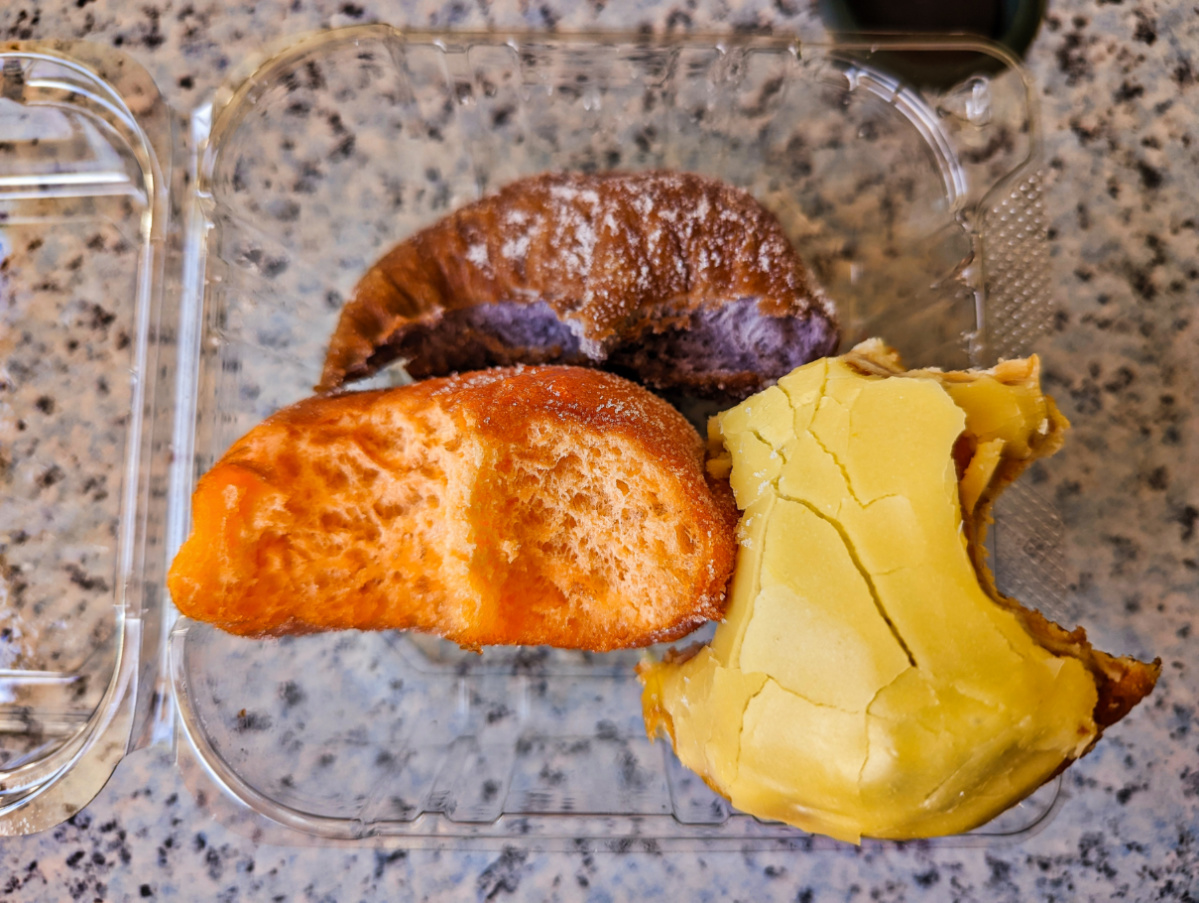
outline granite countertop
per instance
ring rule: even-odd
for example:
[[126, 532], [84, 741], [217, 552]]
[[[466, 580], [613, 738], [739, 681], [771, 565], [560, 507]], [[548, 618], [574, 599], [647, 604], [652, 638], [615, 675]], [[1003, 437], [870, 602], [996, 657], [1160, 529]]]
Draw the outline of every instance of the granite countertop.
[[[983, 846], [873, 843], [795, 852], [533, 853], [517, 850], [467, 852], [281, 845], [251, 840], [213, 818], [209, 806], [186, 789], [171, 751], [157, 745], [131, 753], [93, 803], [57, 829], [0, 842], [0, 897], [26, 901], [157, 899], [252, 900], [480, 899], [609, 900], [670, 895], [699, 900], [964, 900], [1191, 899], [1199, 894], [1199, 736], [1195, 729], [1199, 676], [1191, 636], [1199, 610], [1199, 440], [1196, 412], [1199, 270], [1199, 5], [1148, 0], [1055, 1], [1026, 61], [1040, 93], [1054, 311], [1054, 329], [1036, 345], [1046, 361], [1045, 382], [1075, 426], [1067, 452], [1033, 469], [1031, 482], [1056, 504], [1065, 525], [1064, 580], [1081, 609], [1108, 613], [1091, 638], [1100, 649], [1162, 659], [1162, 679], [1152, 696], [1065, 775], [1062, 807], [1042, 830], [1013, 842]], [[120, 48], [145, 65], [173, 106], [184, 109], [209, 97], [228, 70], [269, 37], [374, 20], [418, 27], [786, 31], [813, 38], [823, 31], [808, 2], [741, 0], [652, 4], [647, 0], [406, 2], [307, 0], [121, 2], [117, 0], [10, 0], [0, 8], [0, 39], [83, 38]]]

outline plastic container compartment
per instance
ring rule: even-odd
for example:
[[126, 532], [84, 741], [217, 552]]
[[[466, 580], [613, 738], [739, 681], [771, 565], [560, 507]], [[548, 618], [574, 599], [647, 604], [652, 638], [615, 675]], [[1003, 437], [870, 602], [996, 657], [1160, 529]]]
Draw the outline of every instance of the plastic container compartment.
[[[735, 812], [644, 733], [633, 667], [641, 652], [594, 655], [542, 649], [488, 649], [478, 656], [426, 636], [352, 632], [267, 641], [242, 640], [176, 616], [164, 592], [164, 569], [187, 531], [193, 481], [239, 436], [273, 411], [310, 393], [342, 301], [374, 258], [416, 229], [509, 180], [548, 169], [679, 168], [717, 176], [748, 189], [776, 213], [842, 312], [845, 345], [877, 333], [899, 347], [911, 364], [978, 365], [1024, 350], [1044, 319], [1045, 251], [1037, 175], [1037, 129], [1028, 81], [1000, 52], [977, 44], [895, 40], [828, 47], [775, 38], [575, 37], [417, 34], [374, 26], [317, 34], [249, 66], [205, 108], [169, 111], [143, 70], [118, 53], [84, 44], [0, 46], [0, 833], [39, 830], [64, 819], [92, 798], [128, 747], [174, 741], [188, 781], [224, 820], [293, 839], [355, 842], [377, 835], [408, 845], [812, 847], [827, 842]], [[1017, 489], [998, 516], [996, 561], [1001, 583], [1054, 613], [1053, 515]], [[875, 48], [937, 56], [965, 48], [994, 55], [1009, 68], [933, 95], [905, 87], [868, 64]], [[1032, 831], [1054, 808], [1056, 783], [973, 834], [934, 843], [986, 843]]]

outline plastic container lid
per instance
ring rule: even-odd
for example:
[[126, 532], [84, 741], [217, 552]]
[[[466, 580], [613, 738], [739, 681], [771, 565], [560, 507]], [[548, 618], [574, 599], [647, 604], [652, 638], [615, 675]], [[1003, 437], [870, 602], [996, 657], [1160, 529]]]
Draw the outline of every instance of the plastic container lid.
[[[250, 63], [204, 108], [169, 110], [144, 70], [119, 53], [85, 43], [0, 45], [0, 834], [36, 831], [64, 820], [93, 798], [129, 747], [176, 742], [184, 775], [222, 819], [261, 832], [352, 842], [378, 833], [414, 845], [811, 847], [820, 840], [735, 812], [644, 733], [633, 667], [641, 652], [596, 655], [544, 649], [488, 649], [478, 656], [425, 636], [353, 632], [264, 641], [240, 639], [177, 616], [164, 591], [164, 569], [187, 531], [192, 484], [236, 438], [273, 411], [310, 393], [341, 304], [362, 272], [389, 246], [458, 206], [521, 176], [552, 169], [675, 168], [713, 175], [748, 189], [775, 212], [841, 311], [847, 343], [882, 334], [914, 365], [971, 366], [1023, 351], [1043, 324], [1046, 256], [1037, 169], [1038, 131], [1029, 83], [1005, 55], [981, 43], [931, 39], [802, 46], [787, 38], [413, 34], [371, 26], [315, 34]], [[1001, 584], [1052, 614], [1061, 594], [1051, 564], [1056, 521], [1028, 491], [1014, 491], [997, 519], [995, 559]], [[874, 52], [934, 57], [964, 50], [991, 55], [1006, 66], [942, 91], [916, 90], [870, 67]], [[1053, 784], [976, 833], [936, 843], [982, 842], [1032, 831], [1054, 807]]]

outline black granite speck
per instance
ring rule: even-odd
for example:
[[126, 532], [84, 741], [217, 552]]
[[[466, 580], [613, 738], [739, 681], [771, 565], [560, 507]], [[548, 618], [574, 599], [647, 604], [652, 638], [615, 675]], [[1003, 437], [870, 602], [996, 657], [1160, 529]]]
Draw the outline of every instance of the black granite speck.
[[505, 848], [499, 857], [482, 871], [476, 883], [478, 899], [488, 901], [497, 899], [500, 894], [517, 894], [528, 857], [528, 852], [511, 848]]

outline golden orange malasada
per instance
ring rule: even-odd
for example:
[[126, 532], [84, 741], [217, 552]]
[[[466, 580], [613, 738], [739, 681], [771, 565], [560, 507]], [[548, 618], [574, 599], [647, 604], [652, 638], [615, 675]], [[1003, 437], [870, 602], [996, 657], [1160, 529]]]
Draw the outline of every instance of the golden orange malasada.
[[721, 614], [735, 550], [736, 511], [728, 485], [705, 474], [703, 443], [692, 426], [667, 402], [618, 376], [583, 368], [548, 366], [504, 368], [433, 379], [397, 388], [307, 399], [276, 413], [239, 440], [199, 482], [193, 500], [193, 530], [169, 570], [169, 589], [180, 612], [237, 634], [263, 636], [333, 629], [412, 629], [436, 634], [470, 648], [493, 644], [541, 644], [601, 651], [676, 638]]

